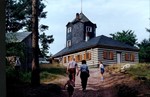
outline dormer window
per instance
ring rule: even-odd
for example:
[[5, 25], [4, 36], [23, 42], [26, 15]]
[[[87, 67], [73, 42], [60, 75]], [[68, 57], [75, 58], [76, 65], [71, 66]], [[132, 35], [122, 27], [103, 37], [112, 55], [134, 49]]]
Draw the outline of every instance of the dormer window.
[[68, 27], [67, 32], [70, 33], [72, 29], [70, 28], [72, 27]]
[[88, 26], [86, 26], [86, 32], [92, 32], [92, 27]]
[[67, 43], [67, 47], [70, 47], [71, 45], [71, 40], [68, 40]]

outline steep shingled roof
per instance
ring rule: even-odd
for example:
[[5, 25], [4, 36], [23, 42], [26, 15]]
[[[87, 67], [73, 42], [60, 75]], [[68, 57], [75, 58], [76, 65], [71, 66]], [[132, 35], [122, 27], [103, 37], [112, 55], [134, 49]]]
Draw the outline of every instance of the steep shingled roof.
[[[67, 26], [69, 24], [73, 24], [77, 22], [84, 22], [82, 23], [89, 22], [93, 23], [82, 13], [79, 14], [79, 18], [78, 20], [76, 15], [75, 19], [72, 20], [74, 21], [68, 22]], [[77, 14], [78, 14], [78, 13], [77, 12]]]
[[116, 40], [113, 40], [112, 38], [102, 35], [97, 37], [96, 37], [89, 40], [90, 41], [85, 41], [81, 42], [76, 45], [74, 45], [70, 47], [66, 47], [54, 55], [53, 57], [59, 57], [64, 55], [73, 53], [88, 49], [96, 47], [109, 48], [127, 50], [138, 51], [138, 48], [137, 48], [133, 46], [131, 46]]
[[32, 33], [30, 32], [17, 32], [15, 33], [6, 33], [6, 36], [9, 40], [9, 42], [21, 42]]
[[[80, 21], [85, 22], [90, 22], [88, 21], [92, 22], [82, 13], [79, 14], [80, 18]], [[76, 21], [76, 17], [72, 22], [72, 23]]]

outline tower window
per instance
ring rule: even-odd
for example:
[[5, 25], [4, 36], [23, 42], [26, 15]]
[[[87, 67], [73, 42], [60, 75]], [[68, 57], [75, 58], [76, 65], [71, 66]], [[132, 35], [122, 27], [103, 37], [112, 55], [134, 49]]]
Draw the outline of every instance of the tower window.
[[70, 33], [71, 31], [71, 27], [68, 27], [67, 32]]
[[71, 45], [71, 40], [68, 40], [67, 43], [67, 47], [70, 47]]
[[92, 32], [92, 27], [88, 26], [86, 26], [86, 32]]

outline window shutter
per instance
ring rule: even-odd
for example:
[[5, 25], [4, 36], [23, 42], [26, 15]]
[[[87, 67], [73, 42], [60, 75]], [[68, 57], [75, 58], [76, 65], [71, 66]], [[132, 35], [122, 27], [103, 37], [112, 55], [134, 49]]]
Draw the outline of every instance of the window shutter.
[[75, 56], [76, 62], [78, 62], [78, 56], [77, 55]]
[[68, 56], [68, 63], [70, 60], [70, 56]]
[[90, 53], [91, 54], [90, 52], [86, 52], [86, 60], [90, 60], [91, 58], [89, 57], [91, 57]]
[[103, 51], [103, 59], [106, 59], [107, 57], [107, 52], [105, 51]]
[[131, 61], [134, 61], [135, 60], [135, 56], [134, 53], [132, 53], [131, 58], [132, 58]]
[[73, 60], [73, 54], [70, 58], [70, 60]]
[[127, 52], [125, 55], [125, 61], [128, 61], [129, 58]]
[[78, 61], [79, 63], [80, 61], [80, 55], [77, 55]]
[[86, 58], [88, 61], [88, 52], [86, 52]]
[[82, 54], [80, 54], [80, 61], [82, 61]]
[[110, 59], [113, 60], [113, 52], [110, 52]]
[[84, 55], [84, 60], [86, 60], [86, 52]]
[[66, 57], [64, 57], [64, 63], [66, 63]]

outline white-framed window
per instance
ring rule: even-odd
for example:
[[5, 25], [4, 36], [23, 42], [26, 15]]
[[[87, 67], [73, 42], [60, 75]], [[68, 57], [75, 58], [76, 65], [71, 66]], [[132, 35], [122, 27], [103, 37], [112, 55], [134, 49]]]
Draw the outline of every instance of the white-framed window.
[[71, 45], [71, 40], [68, 40], [67, 43], [67, 47], [70, 47]]
[[86, 32], [92, 32], [92, 27], [88, 26], [86, 26]]
[[67, 32], [70, 33], [72, 29], [71, 27], [68, 27]]

